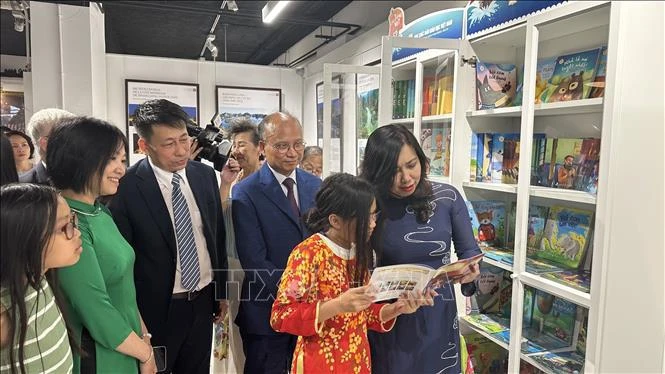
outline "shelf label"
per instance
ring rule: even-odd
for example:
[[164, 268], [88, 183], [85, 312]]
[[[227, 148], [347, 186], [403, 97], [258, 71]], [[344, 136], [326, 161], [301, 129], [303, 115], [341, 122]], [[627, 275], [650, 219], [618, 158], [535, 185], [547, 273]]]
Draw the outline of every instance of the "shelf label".
[[550, 1], [546, 0], [536, 1], [508, 1], [504, 0], [486, 1], [482, 1], [474, 0], [467, 5], [466, 10], [466, 37], [476, 37], [499, 28], [506, 27], [519, 22], [530, 16], [559, 5], [567, 1]]

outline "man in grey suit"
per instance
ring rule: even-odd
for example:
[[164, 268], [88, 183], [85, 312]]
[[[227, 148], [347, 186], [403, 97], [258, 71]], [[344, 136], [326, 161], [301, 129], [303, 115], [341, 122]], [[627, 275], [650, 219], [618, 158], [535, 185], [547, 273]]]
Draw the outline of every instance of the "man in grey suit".
[[23, 174], [19, 175], [19, 182], [28, 183], [32, 183], [50, 185], [49, 177], [46, 168], [45, 160], [47, 150], [48, 138], [55, 125], [67, 119], [76, 117], [75, 115], [65, 110], [54, 108], [48, 108], [36, 112], [31, 118], [27, 127], [27, 131], [33, 139], [33, 142], [38, 148], [40, 159], [31, 170]]

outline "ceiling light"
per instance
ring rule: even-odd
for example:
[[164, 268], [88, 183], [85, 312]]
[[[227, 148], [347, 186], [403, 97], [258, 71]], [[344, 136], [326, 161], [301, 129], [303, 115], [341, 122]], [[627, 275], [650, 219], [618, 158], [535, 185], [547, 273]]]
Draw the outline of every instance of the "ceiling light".
[[228, 0], [227, 3], [227, 5], [228, 9], [234, 12], [237, 12], [239, 8], [235, 0]]
[[288, 4], [291, 1], [268, 1], [266, 5], [262, 8], [262, 17], [264, 23], [271, 23], [278, 15]]

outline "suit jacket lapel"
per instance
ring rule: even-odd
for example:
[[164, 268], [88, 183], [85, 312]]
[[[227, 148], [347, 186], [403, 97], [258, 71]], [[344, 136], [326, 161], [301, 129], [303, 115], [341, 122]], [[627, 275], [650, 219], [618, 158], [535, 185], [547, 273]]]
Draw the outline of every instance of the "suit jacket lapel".
[[[260, 180], [262, 187], [263, 193], [298, 227], [301, 232], [303, 231], [300, 222], [300, 217], [296, 217], [290, 208], [290, 204], [284, 192], [270, 169], [266, 163], [259, 171], [260, 175]], [[301, 214], [302, 212], [302, 206], [301, 208]]]
[[173, 225], [167, 207], [155, 176], [154, 172], [148, 162], [147, 158], [141, 160], [137, 170], [137, 174], [139, 181], [137, 186], [145, 201], [147, 206], [150, 211], [172, 254], [175, 258], [177, 252], [175, 234], [173, 230]]

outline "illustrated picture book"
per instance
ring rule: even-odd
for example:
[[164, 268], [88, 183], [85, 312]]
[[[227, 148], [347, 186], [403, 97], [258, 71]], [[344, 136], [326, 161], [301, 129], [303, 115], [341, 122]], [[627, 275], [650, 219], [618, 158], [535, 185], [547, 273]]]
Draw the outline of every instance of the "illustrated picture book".
[[477, 102], [477, 109], [491, 109], [510, 106], [515, 95], [517, 79], [516, 70], [516, 66], [511, 64], [497, 64], [478, 62], [476, 65], [476, 80]]
[[591, 227], [593, 212], [580, 209], [555, 206], [550, 208], [548, 217], [541, 242], [540, 249], [534, 253], [534, 257], [542, 259], [569, 269], [574, 269], [578, 268], [585, 254], [588, 242], [589, 232]]
[[[577, 321], [577, 305], [571, 302], [539, 290], [536, 290], [535, 303], [532, 316], [532, 327], [536, 330], [539, 335], [548, 335], [564, 341], [568, 345], [572, 345]], [[532, 340], [537, 342], [537, 338]]]
[[549, 208], [547, 207], [530, 204], [528, 214], [527, 239], [527, 253], [534, 253], [540, 246], [545, 226], [546, 221], [548, 217]]
[[596, 71], [596, 75], [594, 81], [590, 84], [592, 87], [588, 98], [598, 98], [604, 96], [605, 82], [607, 59], [607, 46], [602, 46], [600, 52], [600, 54]]
[[541, 93], [541, 101], [544, 103], [585, 99], [588, 98], [591, 90], [591, 84], [595, 77], [596, 67], [601, 48], [597, 48], [591, 50], [564, 55], [557, 58], [555, 67], [547, 88]]
[[429, 288], [433, 289], [441, 287], [443, 284], [461, 279], [471, 271], [470, 266], [474, 264], [479, 264], [483, 257], [483, 253], [478, 255], [441, 266], [437, 269], [433, 269], [429, 266], [413, 264], [399, 265], [394, 265], [375, 268], [370, 279], [370, 284], [375, 289], [376, 293], [374, 301], [379, 301], [397, 298], [403, 293], [409, 291], [422, 291]]
[[505, 203], [501, 201], [482, 200], [471, 201], [466, 205], [474, 210], [468, 214], [475, 214], [478, 220], [477, 235], [477, 240], [480, 247], [494, 247], [498, 248], [502, 247], [505, 241], [505, 224], [506, 212]]

